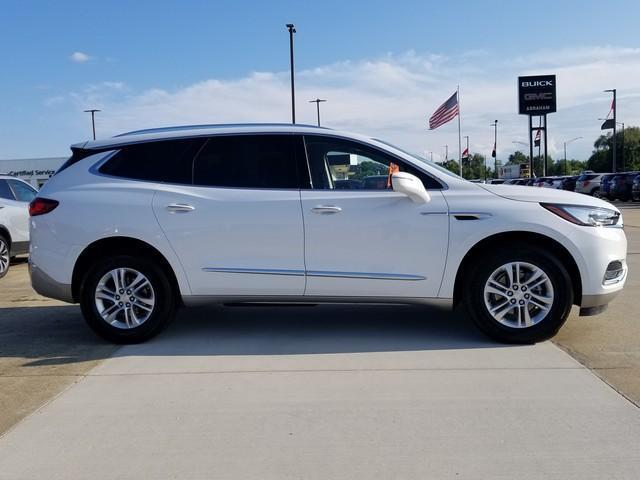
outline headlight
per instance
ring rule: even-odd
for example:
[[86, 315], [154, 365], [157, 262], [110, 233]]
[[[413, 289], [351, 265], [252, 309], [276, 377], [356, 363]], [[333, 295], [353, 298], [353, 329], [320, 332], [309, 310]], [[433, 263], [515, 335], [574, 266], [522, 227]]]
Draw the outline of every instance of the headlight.
[[583, 226], [622, 226], [622, 219], [619, 212], [607, 208], [583, 206], [559, 204], [540, 203], [541, 206], [555, 214], [572, 223]]

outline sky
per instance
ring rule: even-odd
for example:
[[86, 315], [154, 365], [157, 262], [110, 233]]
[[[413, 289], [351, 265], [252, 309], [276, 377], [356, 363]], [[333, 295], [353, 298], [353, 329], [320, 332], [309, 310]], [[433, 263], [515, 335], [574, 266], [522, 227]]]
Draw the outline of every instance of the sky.
[[399, 145], [414, 152], [442, 161], [448, 144], [450, 158], [459, 155], [456, 121], [429, 132], [428, 116], [460, 86], [462, 135], [469, 135], [471, 153], [490, 154], [493, 144], [493, 121], [498, 118], [498, 158], [502, 160], [527, 141], [527, 118], [517, 114], [517, 76], [533, 74], [557, 74], [558, 112], [549, 115], [549, 152], [555, 159], [563, 156], [563, 142], [581, 136], [567, 147], [569, 158], [587, 159], [600, 132], [598, 118], [607, 116], [612, 98], [603, 89], [618, 89], [618, 120], [628, 125], [640, 125], [640, 2], [575, 0], [499, 1], [333, 1], [173, 1], [3, 0], [0, 22], [0, 159], [69, 155], [69, 145], [91, 139], [90, 117], [83, 109], [102, 109], [96, 116], [97, 137], [106, 137], [134, 129], [201, 123], [290, 122], [289, 45], [286, 23], [295, 23], [296, 100], [297, 123], [316, 123], [316, 109], [309, 100], [322, 97], [321, 112], [323, 126], [367, 134]]

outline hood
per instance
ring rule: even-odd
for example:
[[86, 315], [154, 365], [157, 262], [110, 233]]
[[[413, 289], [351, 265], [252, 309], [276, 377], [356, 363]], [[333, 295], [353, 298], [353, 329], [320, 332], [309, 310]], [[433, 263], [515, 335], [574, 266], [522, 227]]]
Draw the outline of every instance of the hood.
[[504, 198], [512, 200], [538, 203], [542, 202], [563, 204], [580, 205], [605, 208], [616, 211], [620, 211], [615, 206], [605, 201], [583, 194], [561, 190], [541, 187], [506, 185], [478, 184], [480, 187], [489, 192]]

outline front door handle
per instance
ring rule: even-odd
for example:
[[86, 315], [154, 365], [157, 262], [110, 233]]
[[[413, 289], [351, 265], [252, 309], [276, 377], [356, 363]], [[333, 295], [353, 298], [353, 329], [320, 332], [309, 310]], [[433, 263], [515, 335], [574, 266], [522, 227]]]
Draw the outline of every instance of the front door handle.
[[177, 204], [171, 204], [166, 207], [167, 210], [172, 213], [187, 213], [195, 210], [195, 207], [191, 205], [187, 204], [179, 204], [175, 203]]
[[312, 213], [323, 214], [332, 214], [339, 213], [343, 210], [340, 207], [332, 205], [320, 205], [311, 209]]

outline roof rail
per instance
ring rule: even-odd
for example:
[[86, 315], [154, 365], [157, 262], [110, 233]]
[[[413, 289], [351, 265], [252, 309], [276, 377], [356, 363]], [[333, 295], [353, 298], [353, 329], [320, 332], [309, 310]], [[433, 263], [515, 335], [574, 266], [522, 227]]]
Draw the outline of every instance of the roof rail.
[[235, 123], [233, 124], [212, 124], [190, 125], [177, 126], [152, 128], [132, 131], [116, 135], [113, 138], [131, 135], [158, 133], [176, 131], [199, 129], [224, 128], [241, 127], [266, 127], [289, 126], [297, 126], [310, 128], [329, 129], [326, 127], [321, 127], [314, 125], [282, 123]]

